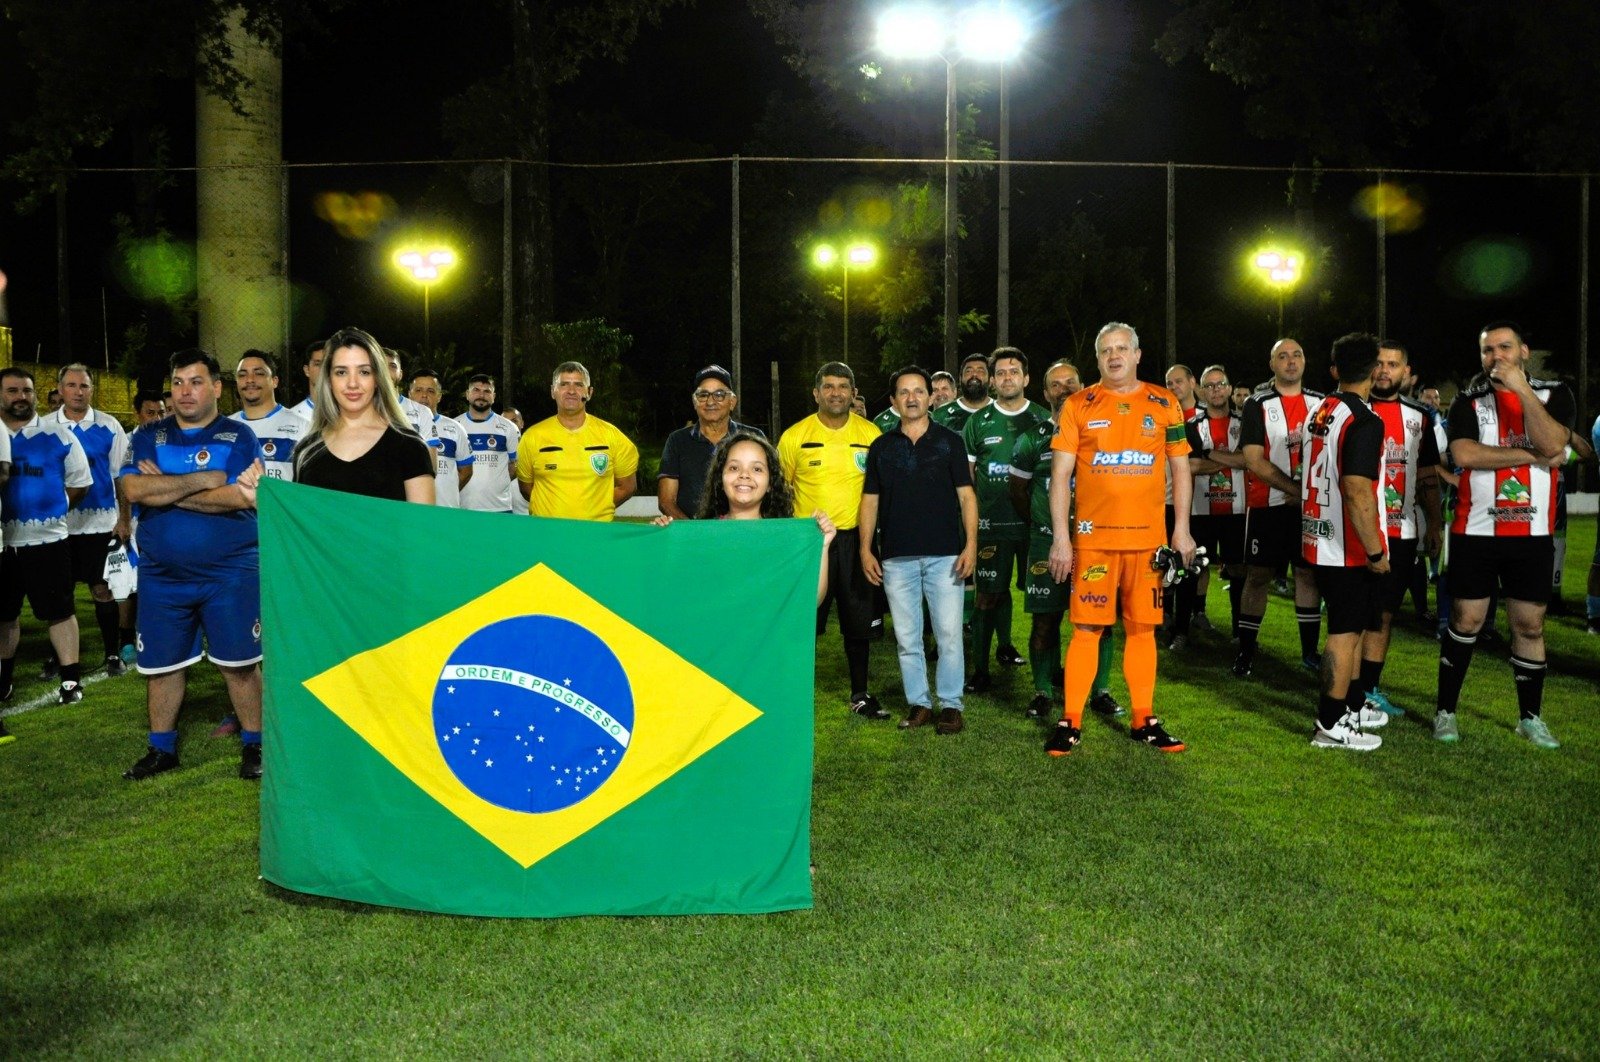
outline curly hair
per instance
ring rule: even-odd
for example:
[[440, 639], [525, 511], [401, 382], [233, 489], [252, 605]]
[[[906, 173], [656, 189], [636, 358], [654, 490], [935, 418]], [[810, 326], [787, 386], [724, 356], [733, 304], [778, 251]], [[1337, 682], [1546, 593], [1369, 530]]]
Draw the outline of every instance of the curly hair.
[[709, 467], [699, 509], [695, 514], [695, 519], [717, 519], [727, 515], [731, 509], [723, 484], [723, 475], [731, 448], [740, 442], [752, 442], [761, 448], [768, 466], [769, 487], [761, 503], [761, 517], [766, 518], [785, 518], [794, 516], [792, 490], [782, 472], [777, 451], [765, 437], [746, 431], [740, 431], [729, 434], [718, 444]]

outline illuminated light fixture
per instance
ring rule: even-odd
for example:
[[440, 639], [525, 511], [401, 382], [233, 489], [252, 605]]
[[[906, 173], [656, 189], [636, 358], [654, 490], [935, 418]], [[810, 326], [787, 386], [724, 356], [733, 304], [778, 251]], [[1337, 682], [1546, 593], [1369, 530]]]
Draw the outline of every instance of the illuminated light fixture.
[[866, 241], [858, 240], [847, 243], [842, 255], [836, 246], [826, 243], [817, 245], [812, 252], [811, 258], [813, 265], [820, 269], [827, 270], [836, 266], [840, 267], [842, 278], [842, 323], [843, 327], [842, 360], [848, 361], [849, 321], [849, 284], [851, 272], [870, 268], [876, 263], [879, 251], [876, 245]]
[[424, 349], [431, 349], [431, 316], [430, 293], [432, 285], [437, 282], [445, 271], [457, 264], [457, 254], [448, 248], [438, 247], [426, 250], [403, 249], [395, 253], [393, 260], [396, 265], [414, 280], [423, 286]]
[[889, 9], [880, 16], [877, 25], [877, 47], [884, 55], [894, 58], [925, 58], [941, 54], [947, 42], [947, 34], [944, 19], [936, 9], [923, 6], [902, 6]]
[[982, 61], [1005, 62], [1015, 59], [1020, 53], [1027, 34], [1024, 24], [1015, 14], [1003, 8], [979, 7], [966, 12], [961, 16], [957, 39], [962, 56]]

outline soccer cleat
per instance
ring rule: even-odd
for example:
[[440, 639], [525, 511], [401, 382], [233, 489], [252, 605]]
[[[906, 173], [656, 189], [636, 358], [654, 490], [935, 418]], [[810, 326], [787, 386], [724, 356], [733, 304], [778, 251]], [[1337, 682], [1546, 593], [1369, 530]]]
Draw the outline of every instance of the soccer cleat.
[[176, 768], [180, 765], [179, 757], [174, 753], [169, 753], [150, 745], [145, 756], [124, 772], [122, 777], [127, 780], [143, 780]]
[[1188, 647], [1188, 640], [1187, 635], [1181, 633], [1173, 635], [1169, 642], [1167, 647], [1169, 651], [1180, 652], [1186, 651]]
[[137, 656], [137, 649], [135, 645], [130, 643], [122, 646], [119, 651], [119, 655], [125, 665], [131, 668], [136, 664]]
[[0, 746], [14, 742], [17, 738], [9, 732], [5, 726], [2, 719], [0, 722]]
[[1364, 707], [1368, 709], [1374, 709], [1383, 713], [1388, 716], [1399, 717], [1405, 714], [1404, 710], [1392, 704], [1384, 693], [1379, 689], [1375, 687], [1366, 694]]
[[1144, 726], [1130, 730], [1130, 738], [1166, 753], [1175, 753], [1184, 751], [1186, 747], [1183, 743], [1166, 732], [1159, 718], [1151, 716]]
[[1080, 729], [1064, 721], [1053, 728], [1044, 745], [1045, 750], [1050, 756], [1059, 757], [1068, 755], [1080, 745], [1081, 735]]
[[1110, 692], [1105, 689], [1094, 693], [1090, 700], [1089, 706], [1093, 712], [1108, 716], [1116, 716], [1125, 714], [1126, 709], [1118, 703]]
[[127, 666], [119, 656], [113, 655], [105, 657], [104, 668], [108, 677], [114, 677], [123, 675], [128, 671]]
[[242, 745], [239, 772], [240, 779], [251, 780], [258, 780], [262, 778], [262, 745], [258, 744]]
[[1433, 736], [1435, 740], [1446, 743], [1456, 743], [1460, 737], [1457, 722], [1456, 713], [1439, 711], [1435, 714], [1433, 729]]
[[[890, 713], [882, 707], [873, 695], [869, 693], [851, 701], [849, 707], [851, 712], [867, 719], [876, 720], [884, 720], [890, 718]], [[237, 728], [236, 720], [233, 725]]]
[[1025, 665], [1026, 661], [1015, 646], [1009, 645], [999, 646], [996, 652], [996, 659], [1001, 665], [1012, 667], [1020, 667]]
[[1312, 656], [1302, 656], [1300, 663], [1302, 668], [1315, 674], [1321, 674], [1321, 662], [1320, 658]]
[[987, 671], [977, 671], [964, 683], [964, 693], [987, 693], [993, 688], [993, 679]]
[[65, 705], [81, 702], [84, 696], [82, 685], [76, 681], [63, 681], [60, 685], [58, 691], [58, 703]]
[[1055, 701], [1050, 695], [1043, 693], [1036, 693], [1027, 706], [1025, 710], [1026, 717], [1032, 719], [1043, 718], [1052, 713], [1055, 707]]
[[224, 717], [210, 733], [210, 738], [220, 738], [232, 736], [238, 734], [241, 728], [237, 718], [230, 713]]
[[47, 660], [41, 667], [39, 678], [43, 680], [56, 679], [59, 675], [59, 664], [56, 659], [52, 658]]
[[1326, 748], [1339, 748], [1351, 751], [1370, 751], [1381, 746], [1383, 740], [1379, 736], [1362, 732], [1356, 712], [1347, 712], [1329, 729], [1324, 729], [1319, 725], [1315, 728], [1311, 741], [1312, 746]]
[[1253, 663], [1250, 657], [1241, 651], [1236, 657], [1231, 669], [1232, 674], [1236, 677], [1242, 678], [1251, 676]]
[[935, 728], [937, 735], [949, 735], [960, 733], [964, 728], [964, 713], [959, 709], [947, 706], [940, 711]]
[[1538, 748], [1549, 750], [1559, 749], [1561, 746], [1541, 717], [1521, 718], [1516, 728], [1516, 733], [1528, 740]]

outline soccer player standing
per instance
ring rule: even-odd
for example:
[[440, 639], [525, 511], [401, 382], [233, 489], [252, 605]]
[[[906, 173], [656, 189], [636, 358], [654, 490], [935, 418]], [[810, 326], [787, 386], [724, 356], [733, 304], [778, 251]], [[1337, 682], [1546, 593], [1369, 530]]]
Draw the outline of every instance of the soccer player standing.
[[1304, 424], [1301, 550], [1327, 606], [1327, 638], [1321, 662], [1321, 691], [1311, 745], [1365, 752], [1382, 745], [1379, 736], [1363, 732], [1387, 724], [1388, 715], [1366, 706], [1355, 681], [1363, 632], [1377, 628], [1381, 615], [1382, 576], [1391, 568], [1378, 491], [1383, 480], [1384, 423], [1366, 404], [1378, 358], [1378, 341], [1369, 334], [1348, 334], [1334, 343], [1332, 361], [1339, 388], [1316, 405]]
[[461, 489], [461, 508], [494, 512], [512, 512], [512, 494], [521, 494], [515, 487], [514, 455], [520, 439], [520, 429], [508, 418], [493, 411], [497, 385], [492, 375], [476, 374], [469, 379], [465, 397], [469, 408], [455, 420], [465, 431], [473, 458], [474, 475]]
[[275, 397], [279, 381], [271, 354], [258, 350], [247, 350], [241, 357], [235, 369], [235, 384], [242, 408], [230, 416], [234, 420], [249, 424], [259, 443], [265, 476], [288, 481], [293, 479], [293, 449], [309, 431], [309, 413], [305, 416], [282, 406]]
[[1269, 360], [1274, 376], [1270, 386], [1249, 396], [1241, 412], [1241, 437], [1247, 470], [1246, 578], [1238, 616], [1240, 650], [1233, 666], [1233, 675], [1243, 678], [1251, 673], [1270, 582], [1285, 563], [1293, 563], [1295, 574], [1294, 599], [1304, 667], [1318, 671], [1317, 643], [1322, 615], [1314, 578], [1300, 551], [1300, 464], [1302, 457], [1302, 428], [1309, 411], [1322, 399], [1322, 394], [1302, 388], [1306, 357], [1299, 342], [1285, 337], [1273, 346]]
[[[1198, 439], [1197, 456], [1190, 462], [1194, 475], [1191, 508], [1191, 526], [1194, 540], [1223, 565], [1223, 574], [1229, 579], [1230, 629], [1236, 637], [1243, 589], [1243, 557], [1245, 522], [1245, 460], [1241, 448], [1242, 418], [1231, 409], [1229, 376], [1222, 365], [1212, 365], [1202, 370], [1199, 389], [1202, 400], [1190, 422], [1192, 434], [1191, 445]], [[1205, 616], [1206, 572], [1197, 579], [1184, 581], [1177, 588], [1177, 608], [1174, 620], [1174, 639], [1187, 636], [1192, 621]]]
[[436, 464], [436, 505], [460, 508], [462, 495], [475, 473], [475, 456], [464, 428], [454, 419], [441, 416], [438, 409], [442, 395], [442, 384], [437, 372], [431, 369], [422, 369], [413, 374], [409, 398], [431, 413], [432, 438], [426, 437]]
[[1449, 544], [1449, 588], [1452, 600], [1449, 626], [1441, 643], [1434, 736], [1444, 742], [1458, 741], [1457, 708], [1462, 685], [1492, 596], [1498, 586], [1511, 625], [1511, 664], [1520, 717], [1516, 732], [1542, 749], [1560, 747], [1541, 715], [1545, 662], [1544, 628], [1560, 472], [1575, 414], [1574, 396], [1564, 383], [1528, 378], [1530, 352], [1518, 325], [1496, 320], [1479, 332], [1482, 377], [1453, 400], [1447, 420], [1450, 457], [1462, 471]]
[[1095, 342], [1101, 381], [1070, 397], [1062, 406], [1051, 474], [1050, 500], [1053, 538], [1048, 565], [1057, 583], [1071, 582], [1070, 614], [1074, 629], [1065, 660], [1065, 714], [1044, 745], [1052, 756], [1068, 755], [1080, 744], [1082, 711], [1088, 696], [1100, 644], [1117, 618], [1119, 591], [1125, 635], [1124, 672], [1131, 696], [1131, 737], [1164, 752], [1181, 752], [1185, 745], [1168, 734], [1152, 710], [1157, 664], [1155, 632], [1162, 619], [1163, 577], [1152, 565], [1152, 553], [1164, 544], [1165, 473], [1171, 472], [1175, 514], [1172, 544], [1187, 567], [1196, 548], [1189, 530], [1190, 492], [1189, 446], [1178, 400], [1169, 390], [1140, 381], [1135, 374], [1142, 354], [1134, 328], [1115, 321], [1102, 327]]

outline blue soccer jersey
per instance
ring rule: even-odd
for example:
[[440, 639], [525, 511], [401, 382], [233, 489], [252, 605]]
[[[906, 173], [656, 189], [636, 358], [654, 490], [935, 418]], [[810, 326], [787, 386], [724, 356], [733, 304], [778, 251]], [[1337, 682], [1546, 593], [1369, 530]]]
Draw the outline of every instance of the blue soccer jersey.
[[263, 417], [253, 419], [246, 416], [243, 410], [230, 415], [231, 419], [248, 424], [256, 436], [261, 450], [265, 475], [287, 481], [293, 480], [292, 452], [299, 441], [309, 433], [309, 423], [307, 419], [280, 404]]
[[70, 430], [78, 440], [88, 461], [92, 482], [84, 498], [68, 515], [69, 534], [108, 533], [115, 528], [118, 514], [114, 479], [124, 463], [127, 443], [126, 431], [117, 420], [106, 412], [89, 408], [80, 420], [72, 420], [63, 408], [41, 418], [42, 423], [60, 425]]
[[[257, 525], [254, 509], [219, 513], [199, 513], [175, 505], [161, 506], [140, 506], [139, 539], [140, 565], [144, 572], [176, 578], [202, 578], [228, 572], [254, 571], [258, 570]], [[261, 455], [258, 440], [248, 425], [220, 415], [202, 427], [184, 430], [173, 415], [137, 430], [130, 438], [129, 458], [122, 475], [140, 475], [139, 462], [151, 461], [167, 476], [221, 470], [230, 484]]]
[[35, 546], [64, 540], [68, 533], [68, 488], [88, 488], [92, 482], [88, 461], [74, 433], [58, 424], [44, 423], [37, 417], [10, 436], [12, 470], [3, 492], [4, 542], [7, 547]]

